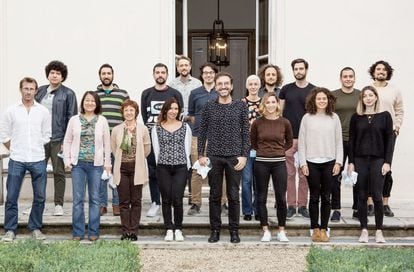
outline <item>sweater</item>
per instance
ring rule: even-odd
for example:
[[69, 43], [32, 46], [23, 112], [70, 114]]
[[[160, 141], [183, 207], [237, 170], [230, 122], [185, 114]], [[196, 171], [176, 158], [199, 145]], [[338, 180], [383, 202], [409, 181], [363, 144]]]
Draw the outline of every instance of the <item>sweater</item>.
[[393, 129], [400, 129], [402, 124], [404, 112], [403, 107], [403, 102], [401, 92], [393, 85], [388, 83], [386, 87], [375, 87], [378, 93], [380, 105], [379, 112], [384, 111], [388, 111], [391, 115], [393, 122]]
[[[145, 184], [149, 179], [146, 157], [150, 154], [151, 150], [151, 143], [149, 133], [147, 127], [143, 124], [137, 121], [136, 126], [136, 143], [135, 164], [134, 181], [134, 185]], [[122, 155], [123, 151], [120, 147], [123, 138], [124, 132], [124, 122], [114, 127], [112, 131], [111, 138], [111, 149], [115, 159], [114, 162], [113, 174], [115, 183], [119, 186], [121, 174], [120, 170], [122, 159]]]
[[343, 162], [343, 151], [342, 132], [340, 120], [337, 114], [334, 113], [330, 116], [326, 114], [312, 114], [306, 113], [302, 119], [300, 126], [298, 142], [298, 150], [300, 167], [307, 165], [307, 160], [315, 162], [314, 161], [319, 159], [334, 160], [341, 166]]
[[386, 163], [391, 163], [394, 145], [393, 144], [393, 125], [391, 115], [388, 111], [383, 112], [371, 115], [362, 115], [354, 114], [351, 119], [350, 128], [349, 153], [349, 163], [354, 163], [356, 157], [363, 157], [372, 156], [384, 159]]
[[285, 118], [281, 117], [275, 120], [266, 119], [265, 117], [260, 117], [253, 122], [251, 128], [251, 147], [257, 151], [256, 156], [259, 157], [273, 158], [278, 157], [285, 157], [285, 151], [291, 147], [293, 143], [293, 135], [292, 128], [289, 121]]
[[[98, 120], [95, 126], [95, 136], [94, 143], [95, 147], [94, 162], [94, 166], [98, 166], [111, 167], [111, 160], [110, 153], [111, 155], [110, 144], [110, 135], [109, 126], [106, 118], [101, 115], [98, 115]], [[65, 165], [77, 165], [78, 161], [80, 144], [81, 134], [81, 124], [80, 120], [79, 115], [74, 115], [69, 121], [64, 139], [63, 144], [64, 161]]]

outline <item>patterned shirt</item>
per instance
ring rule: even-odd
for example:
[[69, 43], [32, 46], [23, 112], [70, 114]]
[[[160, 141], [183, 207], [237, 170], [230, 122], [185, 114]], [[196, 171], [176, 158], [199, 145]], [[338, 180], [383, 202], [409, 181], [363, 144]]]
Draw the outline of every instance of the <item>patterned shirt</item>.
[[240, 100], [234, 100], [228, 104], [222, 104], [217, 100], [208, 102], [203, 110], [201, 120], [197, 147], [199, 156], [204, 156], [207, 140], [208, 142], [206, 155], [223, 157], [240, 156], [247, 157], [250, 150], [250, 139], [248, 114], [247, 105]]
[[131, 142], [131, 149], [132, 149], [130, 154], [127, 152], [122, 152], [122, 155], [121, 162], [135, 162], [136, 150], [137, 145], [136, 136], [136, 128], [132, 131]]
[[121, 89], [114, 83], [114, 88], [111, 90], [104, 90], [102, 86], [103, 85], [99, 85], [96, 92], [100, 99], [102, 107], [102, 114], [108, 121], [109, 126], [111, 131], [117, 125], [123, 122], [123, 117], [121, 111], [121, 106], [124, 101], [130, 98], [127, 91]]
[[248, 115], [250, 126], [259, 116], [260, 118], [259, 108], [261, 101], [261, 97], [260, 99], [256, 101], [252, 101], [248, 100], [248, 97], [246, 97], [241, 100], [246, 103], [248, 108]]
[[157, 134], [159, 143], [160, 151], [159, 155], [158, 164], [167, 165], [180, 165], [187, 164], [186, 154], [185, 150], [185, 146], [186, 126], [183, 124], [180, 128], [172, 132], [170, 132], [160, 126], [157, 126]]
[[88, 121], [82, 114], [78, 117], [80, 118], [81, 128], [80, 144], [79, 153], [79, 158], [77, 159], [84, 161], [93, 162], [94, 160], [95, 148], [95, 126], [97, 122], [98, 118], [97, 116], [94, 116], [91, 121]]

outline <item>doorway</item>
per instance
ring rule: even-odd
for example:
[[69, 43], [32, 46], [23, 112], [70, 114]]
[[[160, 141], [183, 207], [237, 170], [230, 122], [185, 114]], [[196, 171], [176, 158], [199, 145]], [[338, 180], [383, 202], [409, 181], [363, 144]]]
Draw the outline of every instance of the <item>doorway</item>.
[[[234, 82], [234, 89], [232, 94], [233, 98], [238, 99], [245, 97], [246, 93], [245, 80], [248, 75], [255, 73], [254, 60], [254, 54], [255, 50], [254, 45], [254, 30], [243, 30], [245, 31], [229, 32], [230, 36], [230, 40], [229, 44], [230, 48], [230, 65], [226, 67], [218, 67], [220, 71], [224, 71], [229, 73], [233, 76]], [[199, 67], [207, 61], [208, 31], [191, 31], [190, 29], [188, 43], [189, 52], [189, 56], [192, 60], [192, 75], [198, 78], [200, 75]]]

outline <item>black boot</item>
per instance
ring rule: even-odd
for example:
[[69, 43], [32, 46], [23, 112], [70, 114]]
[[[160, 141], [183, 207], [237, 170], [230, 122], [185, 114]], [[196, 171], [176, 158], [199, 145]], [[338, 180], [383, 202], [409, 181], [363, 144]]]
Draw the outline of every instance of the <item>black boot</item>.
[[209, 239], [208, 237], [208, 242], [211, 243], [215, 243], [219, 241], [220, 239], [220, 231], [218, 230], [212, 230]]

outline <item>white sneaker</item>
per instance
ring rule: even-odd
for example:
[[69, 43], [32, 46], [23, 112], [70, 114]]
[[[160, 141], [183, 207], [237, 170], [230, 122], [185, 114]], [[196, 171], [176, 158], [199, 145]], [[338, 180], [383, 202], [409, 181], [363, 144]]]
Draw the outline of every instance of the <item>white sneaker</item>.
[[52, 215], [57, 216], [63, 216], [64, 214], [63, 207], [60, 205], [55, 205], [54, 212], [54, 214]]
[[164, 240], [168, 242], [173, 241], [174, 239], [174, 235], [173, 230], [169, 230], [171, 229], [167, 230]]
[[382, 230], [376, 230], [375, 239], [377, 244], [378, 243], [386, 243], [385, 239], [383, 235]]
[[286, 232], [284, 231], [279, 231], [277, 234], [277, 240], [281, 242], [289, 242], [289, 240], [286, 235]]
[[155, 217], [157, 215], [160, 208], [160, 205], [158, 205], [154, 202], [153, 202], [150, 207], [148, 211], [146, 216], [149, 217]]
[[7, 242], [11, 242], [15, 239], [15, 235], [13, 231], [7, 231], [4, 236], [3, 235], [2, 241]]
[[270, 242], [271, 240], [271, 232], [269, 230], [265, 230], [263, 233], [263, 235], [261, 239], [261, 242]]
[[367, 229], [363, 229], [361, 232], [361, 233], [360, 237], [358, 241], [360, 242], [358, 243], [368, 243], [369, 239], [368, 229], [367, 231]]
[[181, 242], [184, 241], [184, 237], [182, 233], [182, 231], [177, 229], [174, 234], [175, 234], [175, 241]]
[[32, 232], [32, 237], [37, 240], [45, 240], [46, 238], [46, 236], [38, 229], [34, 230]]

